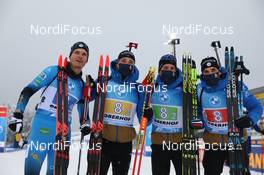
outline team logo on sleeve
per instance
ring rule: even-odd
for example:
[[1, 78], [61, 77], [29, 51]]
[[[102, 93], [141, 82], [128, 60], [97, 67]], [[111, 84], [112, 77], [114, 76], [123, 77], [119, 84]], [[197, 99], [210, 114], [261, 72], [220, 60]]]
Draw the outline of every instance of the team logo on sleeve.
[[48, 76], [43, 72], [42, 71], [39, 75], [39, 77], [42, 81], [43, 80]]
[[35, 86], [39, 86], [42, 81], [46, 79], [45, 78], [48, 76], [44, 73], [46, 72], [41, 72], [34, 80], [34, 84]]

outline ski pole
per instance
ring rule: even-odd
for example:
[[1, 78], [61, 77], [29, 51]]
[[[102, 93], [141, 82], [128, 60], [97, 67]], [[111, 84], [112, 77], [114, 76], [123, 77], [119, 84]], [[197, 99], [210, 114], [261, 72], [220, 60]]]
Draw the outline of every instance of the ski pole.
[[[86, 76], [86, 83], [83, 93], [85, 101], [84, 104], [84, 112], [82, 120], [82, 124], [84, 124], [87, 120], [87, 114], [89, 114], [89, 105], [91, 94], [91, 88], [90, 79], [91, 77], [87, 75]], [[79, 155], [78, 164], [77, 175], [79, 175], [80, 167], [81, 156], [82, 144], [84, 137], [82, 133], [81, 134], [80, 144]]]
[[[137, 160], [139, 147], [140, 143], [141, 145], [140, 151], [141, 150], [139, 159], [138, 168], [137, 174], [139, 175], [140, 173], [141, 163], [143, 151], [145, 140], [146, 131], [147, 123], [148, 122], [146, 118], [143, 115], [140, 124], [139, 132], [138, 134], [136, 146], [136, 150], [133, 167], [132, 174], [133, 175], [135, 174], [136, 164], [137, 166]], [[152, 93], [152, 89], [154, 84], [155, 70], [156, 72], [155, 68], [151, 67], [146, 77], [143, 81], [142, 84], [145, 85], [151, 85], [150, 88], [151, 88], [145, 95], [143, 107], [142, 111], [144, 111], [145, 108], [150, 106], [151, 97]], [[144, 135], [143, 136], [143, 141], [142, 138], [142, 130]]]
[[220, 41], [213, 41], [211, 44], [212, 48], [213, 47], [216, 54], [217, 59], [219, 66], [220, 68], [221, 66], [221, 64], [218, 52], [218, 48], [222, 48], [221, 47]]
[[175, 37], [177, 36], [175, 34], [171, 34], [169, 37], [170, 39], [164, 44], [171, 45], [173, 50], [172, 52], [174, 56], [175, 58], [176, 56], [176, 45], [179, 45], [180, 43], [180, 39]]
[[[261, 156], [261, 167], [260, 165], [261, 169], [261, 175], [263, 175], [264, 171], [263, 172], [264, 168], [264, 160], [263, 162], [264, 158], [263, 160], [264, 150], [264, 135], [263, 131], [259, 133], [261, 133], [260, 141], [261, 149], [260, 154], [261, 154], [260, 158]], [[260, 121], [261, 121], [260, 125], [263, 125], [262, 121], [264, 121], [263, 117], [261, 117]], [[263, 130], [261, 128], [263, 127], [260, 127], [260, 130]]]
[[[142, 119], [141, 123], [141, 127], [140, 130], [143, 130], [143, 140], [142, 140], [140, 153], [139, 162], [137, 174], [138, 175], [140, 174], [141, 163], [142, 159], [143, 150], [145, 142], [146, 134], [146, 129], [148, 120], [143, 116]], [[151, 94], [146, 94], [148, 95], [147, 100], [148, 100], [146, 104], [147, 104], [148, 108], [150, 106], [150, 102]], [[152, 92], [152, 89], [151, 90]]]

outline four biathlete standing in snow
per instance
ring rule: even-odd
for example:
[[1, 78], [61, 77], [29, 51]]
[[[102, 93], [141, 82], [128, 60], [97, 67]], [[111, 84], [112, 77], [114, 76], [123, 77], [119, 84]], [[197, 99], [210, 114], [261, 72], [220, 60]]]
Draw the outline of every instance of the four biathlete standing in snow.
[[[140, 122], [142, 115], [148, 119], [148, 124], [152, 124], [151, 140], [152, 144], [151, 146], [152, 152], [151, 156], [152, 174], [157, 175], [166, 175], [170, 173], [170, 161], [174, 166], [177, 175], [182, 175], [182, 150], [168, 150], [163, 144], [171, 144], [175, 143], [180, 144], [182, 141], [182, 122], [184, 115], [182, 112], [183, 105], [182, 101], [183, 83], [182, 71], [177, 66], [177, 59], [172, 55], [168, 54], [161, 57], [158, 66], [158, 73], [153, 87], [158, 90], [153, 91], [150, 106], [144, 108], [145, 92], [140, 91], [138, 87], [142, 84], [137, 82], [139, 75], [139, 71], [135, 64], [136, 59], [133, 53], [129, 50], [125, 50], [118, 55], [117, 59], [113, 60], [110, 65], [111, 74], [108, 80], [108, 86], [111, 86], [112, 91], [106, 93], [102, 134], [100, 174], [106, 175], [111, 163], [113, 175], [124, 175], [128, 174], [131, 160], [132, 148], [132, 142], [136, 136], [136, 132], [134, 126], [134, 120], [136, 116]], [[203, 138], [206, 143], [228, 143], [228, 120], [226, 99], [227, 71], [218, 64], [217, 60], [213, 57], [207, 57], [201, 61], [201, 82], [197, 85], [198, 92], [197, 96], [199, 109], [199, 118], [203, 121], [204, 131]], [[23, 125], [23, 113], [31, 96], [41, 89], [43, 90], [41, 100], [36, 109], [29, 138], [29, 146], [31, 142], [36, 145], [42, 143], [49, 145], [55, 144], [56, 126], [56, 103], [58, 91], [57, 84], [58, 74], [58, 66], [50, 66], [45, 69], [30, 83], [23, 89], [19, 98], [16, 109], [9, 123], [9, 128], [16, 133], [21, 133]], [[73, 106], [76, 104], [78, 109], [82, 134], [86, 135], [95, 130], [94, 125], [90, 123], [90, 118], [88, 113], [86, 123], [82, 123], [84, 108], [84, 101], [83, 92], [85, 83], [82, 79], [82, 69], [88, 61], [89, 53], [89, 48], [84, 42], [77, 42], [71, 48], [69, 59], [69, 64], [64, 68], [68, 76], [68, 122], [70, 126]], [[46, 157], [48, 161], [47, 174], [54, 174], [54, 150], [51, 146], [44, 149], [36, 149], [28, 146], [24, 170], [25, 174], [39, 174], [43, 162]], [[254, 127], [263, 132], [262, 122], [258, 122], [262, 114], [262, 106], [248, 90], [245, 84], [243, 86], [243, 97], [244, 101], [243, 106], [248, 112], [244, 118], [235, 122], [237, 127], [241, 129], [249, 127]], [[203, 159], [203, 164], [205, 171], [205, 175], [221, 175], [224, 163], [228, 157], [228, 150], [221, 150], [219, 146], [219, 150], [206, 150]], [[92, 86], [91, 99], [95, 99], [96, 86]], [[216, 120], [216, 115], [221, 116], [221, 120]], [[68, 134], [70, 136], [70, 127]]]

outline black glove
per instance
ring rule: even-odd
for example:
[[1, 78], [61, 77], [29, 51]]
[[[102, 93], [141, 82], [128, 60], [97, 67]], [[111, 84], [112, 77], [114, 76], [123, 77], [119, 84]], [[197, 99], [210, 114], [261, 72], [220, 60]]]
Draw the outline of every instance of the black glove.
[[19, 133], [22, 131], [23, 125], [23, 114], [20, 112], [14, 112], [13, 115], [9, 121], [8, 125], [10, 129], [14, 132]]
[[80, 128], [81, 132], [83, 136], [90, 134], [91, 130], [91, 129], [89, 125], [85, 123], [86, 124], [81, 125]]
[[143, 116], [148, 119], [149, 122], [152, 118], [153, 116], [153, 109], [150, 107], [148, 107], [144, 109], [144, 113]]
[[246, 115], [246, 116], [241, 117], [236, 119], [235, 122], [236, 127], [241, 128], [239, 129], [247, 128], [251, 127], [253, 124], [252, 120], [251, 119], [251, 118]]

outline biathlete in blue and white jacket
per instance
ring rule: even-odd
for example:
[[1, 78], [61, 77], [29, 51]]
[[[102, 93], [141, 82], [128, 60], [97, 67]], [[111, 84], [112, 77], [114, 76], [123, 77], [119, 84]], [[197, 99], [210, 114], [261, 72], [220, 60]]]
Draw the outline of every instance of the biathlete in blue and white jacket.
[[[170, 174], [170, 162], [172, 161], [177, 175], [181, 175], [182, 167], [180, 144], [182, 137], [182, 73], [180, 69], [176, 65], [176, 58], [172, 55], [167, 54], [167, 55], [162, 56], [159, 62], [158, 75], [156, 79], [155, 88], [152, 95], [151, 104], [153, 110], [152, 129], [151, 138], [152, 146], [151, 144], [152, 152], [151, 158], [152, 164], [152, 171], [153, 175], [159, 175], [161, 174], [166, 175]], [[172, 145], [175, 145], [178, 144], [178, 149], [175, 147], [172, 148]]]
[[[205, 130], [203, 138], [205, 143], [209, 143], [210, 145], [214, 144], [214, 149], [216, 148], [216, 144], [221, 148], [225, 146], [224, 144], [228, 142], [228, 118], [226, 98], [226, 89], [227, 81], [228, 77], [225, 69], [219, 67], [217, 60], [213, 57], [208, 57], [203, 59], [201, 63], [201, 69], [202, 73], [201, 78], [201, 83], [198, 84], [198, 94], [199, 112], [202, 117], [205, 128]], [[247, 116], [242, 117], [236, 120], [235, 123], [238, 128], [247, 128], [252, 126], [256, 126], [257, 122], [260, 118], [262, 114], [263, 110], [261, 105], [259, 101], [250, 93], [246, 85], [243, 85], [243, 107], [245, 107], [248, 112]], [[207, 148], [206, 149], [204, 155], [203, 161], [203, 165], [205, 170], [205, 175], [221, 175], [224, 163], [228, 156], [228, 150], [221, 149], [214, 150]]]
[[128, 173], [129, 168], [131, 159], [132, 147], [132, 141], [136, 136], [136, 132], [133, 126], [135, 118], [140, 121], [142, 110], [143, 103], [144, 93], [139, 91], [138, 85], [137, 81], [139, 77], [139, 72], [135, 64], [135, 56], [131, 51], [125, 50], [119, 54], [118, 58], [111, 62], [111, 75], [109, 79], [108, 84], [105, 106], [104, 117], [103, 137], [102, 148], [101, 160], [100, 175], [106, 175], [108, 171], [110, 164], [112, 164], [112, 170], [114, 175], [124, 175]]
[[[24, 174], [39, 174], [41, 169], [42, 164], [47, 155], [47, 174], [52, 175], [54, 166], [54, 155], [56, 128], [56, 110], [57, 78], [57, 74], [58, 66], [50, 66], [45, 69], [30, 83], [23, 89], [19, 98], [16, 109], [12, 118], [9, 123], [9, 128], [15, 132], [21, 132], [23, 125], [23, 113], [31, 96], [41, 89], [43, 90], [40, 103], [37, 106], [35, 115], [33, 119], [31, 132], [29, 138], [29, 144], [26, 155]], [[82, 79], [82, 70], [86, 63], [88, 62], [89, 50], [88, 46], [82, 42], [76, 42], [71, 48], [69, 59], [70, 61], [66, 69], [68, 76], [68, 105], [69, 125], [70, 126], [72, 119], [72, 110], [75, 104], [77, 105], [81, 123], [84, 103], [83, 96], [83, 91], [84, 83]], [[88, 134], [90, 130], [88, 119], [86, 124], [82, 125], [81, 130], [84, 134]], [[71, 132], [69, 127], [69, 137]]]

